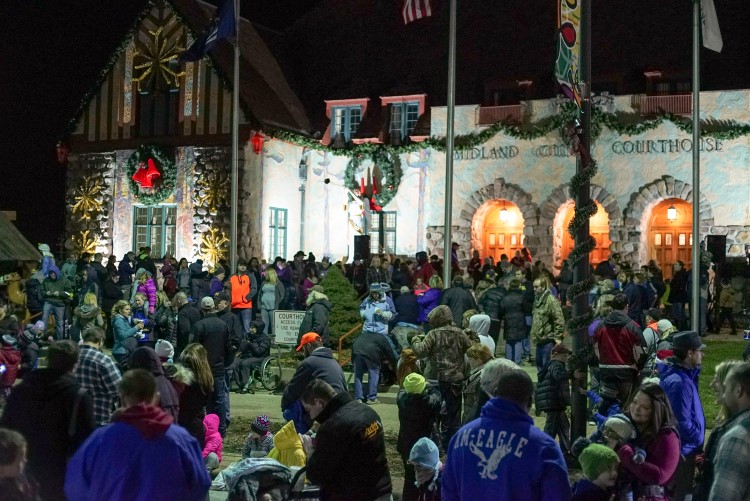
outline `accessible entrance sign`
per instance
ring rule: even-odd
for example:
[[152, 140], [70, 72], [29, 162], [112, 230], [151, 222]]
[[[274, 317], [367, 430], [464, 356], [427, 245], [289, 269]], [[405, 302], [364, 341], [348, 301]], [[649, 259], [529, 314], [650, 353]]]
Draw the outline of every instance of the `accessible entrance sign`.
[[275, 310], [273, 314], [273, 331], [276, 344], [283, 345], [290, 345], [296, 347], [299, 329], [305, 315], [305, 311], [297, 311]]

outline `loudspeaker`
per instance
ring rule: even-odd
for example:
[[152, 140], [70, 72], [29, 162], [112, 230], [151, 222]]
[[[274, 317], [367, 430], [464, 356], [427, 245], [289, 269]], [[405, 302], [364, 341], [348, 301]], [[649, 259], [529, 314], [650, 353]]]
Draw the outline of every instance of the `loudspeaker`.
[[370, 235], [354, 235], [354, 255], [360, 255], [365, 262], [369, 262], [370, 256]]
[[726, 235], [708, 235], [706, 238], [706, 248], [713, 256], [713, 262], [718, 263], [724, 263], [726, 258]]

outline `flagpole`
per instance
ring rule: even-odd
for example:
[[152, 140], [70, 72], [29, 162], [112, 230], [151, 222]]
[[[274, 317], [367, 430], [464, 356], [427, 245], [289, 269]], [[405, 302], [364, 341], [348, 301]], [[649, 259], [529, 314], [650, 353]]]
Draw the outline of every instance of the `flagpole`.
[[691, 295], [691, 329], [700, 333], [701, 326], [700, 321], [701, 310], [700, 305], [700, 218], [700, 137], [701, 133], [700, 116], [700, 47], [701, 25], [701, 0], [693, 0], [693, 56], [692, 79], [693, 107], [692, 113], [693, 135], [692, 181], [693, 185], [692, 196], [692, 228], [693, 240], [692, 244]]
[[232, 104], [232, 141], [231, 164], [231, 214], [230, 243], [230, 260], [231, 274], [236, 270], [237, 260], [237, 244], [238, 240], [237, 236], [238, 226], [238, 155], [239, 143], [238, 138], [239, 116], [239, 68], [240, 54], [239, 50], [240, 26], [239, 0], [234, 0], [235, 24], [234, 58], [233, 77]]
[[452, 263], [452, 251], [451, 247], [452, 241], [451, 231], [452, 221], [453, 173], [454, 151], [454, 126], [455, 104], [455, 70], [456, 48], [456, 6], [457, 0], [451, 0], [450, 5], [449, 30], [447, 110], [446, 145], [446, 158], [444, 218], [444, 248], [443, 279], [445, 288], [450, 287], [450, 283]]

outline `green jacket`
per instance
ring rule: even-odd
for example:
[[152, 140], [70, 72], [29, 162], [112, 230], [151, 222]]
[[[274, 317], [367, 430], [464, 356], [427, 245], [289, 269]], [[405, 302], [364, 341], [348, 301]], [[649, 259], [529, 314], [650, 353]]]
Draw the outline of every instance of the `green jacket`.
[[67, 279], [64, 275], [54, 281], [49, 277], [44, 279], [42, 283], [42, 294], [45, 301], [50, 303], [54, 306], [66, 306], [66, 300], [72, 298], [72, 290]]
[[534, 300], [532, 316], [531, 337], [537, 345], [542, 345], [553, 341], [562, 342], [564, 331], [564, 318], [560, 304], [557, 299], [552, 296], [548, 290]]

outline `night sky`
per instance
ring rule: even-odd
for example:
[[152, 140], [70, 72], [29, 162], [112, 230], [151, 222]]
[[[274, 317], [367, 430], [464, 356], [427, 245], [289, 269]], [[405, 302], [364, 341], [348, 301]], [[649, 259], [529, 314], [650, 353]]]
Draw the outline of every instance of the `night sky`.
[[[0, 197], [0, 210], [15, 210], [17, 215], [16, 225], [32, 243], [48, 242], [56, 254], [64, 222], [64, 169], [56, 162], [55, 145], [69, 119], [73, 117], [81, 99], [146, 2], [142, 0], [1, 0], [0, 15], [3, 25], [0, 31], [0, 141], [4, 151], [0, 155], [0, 168], [3, 178], [3, 191]], [[320, 0], [275, 0], [268, 2], [241, 0], [242, 16], [256, 20], [258, 24], [281, 31], [311, 8], [318, 4]], [[217, 0], [208, 3], [219, 4]]]

